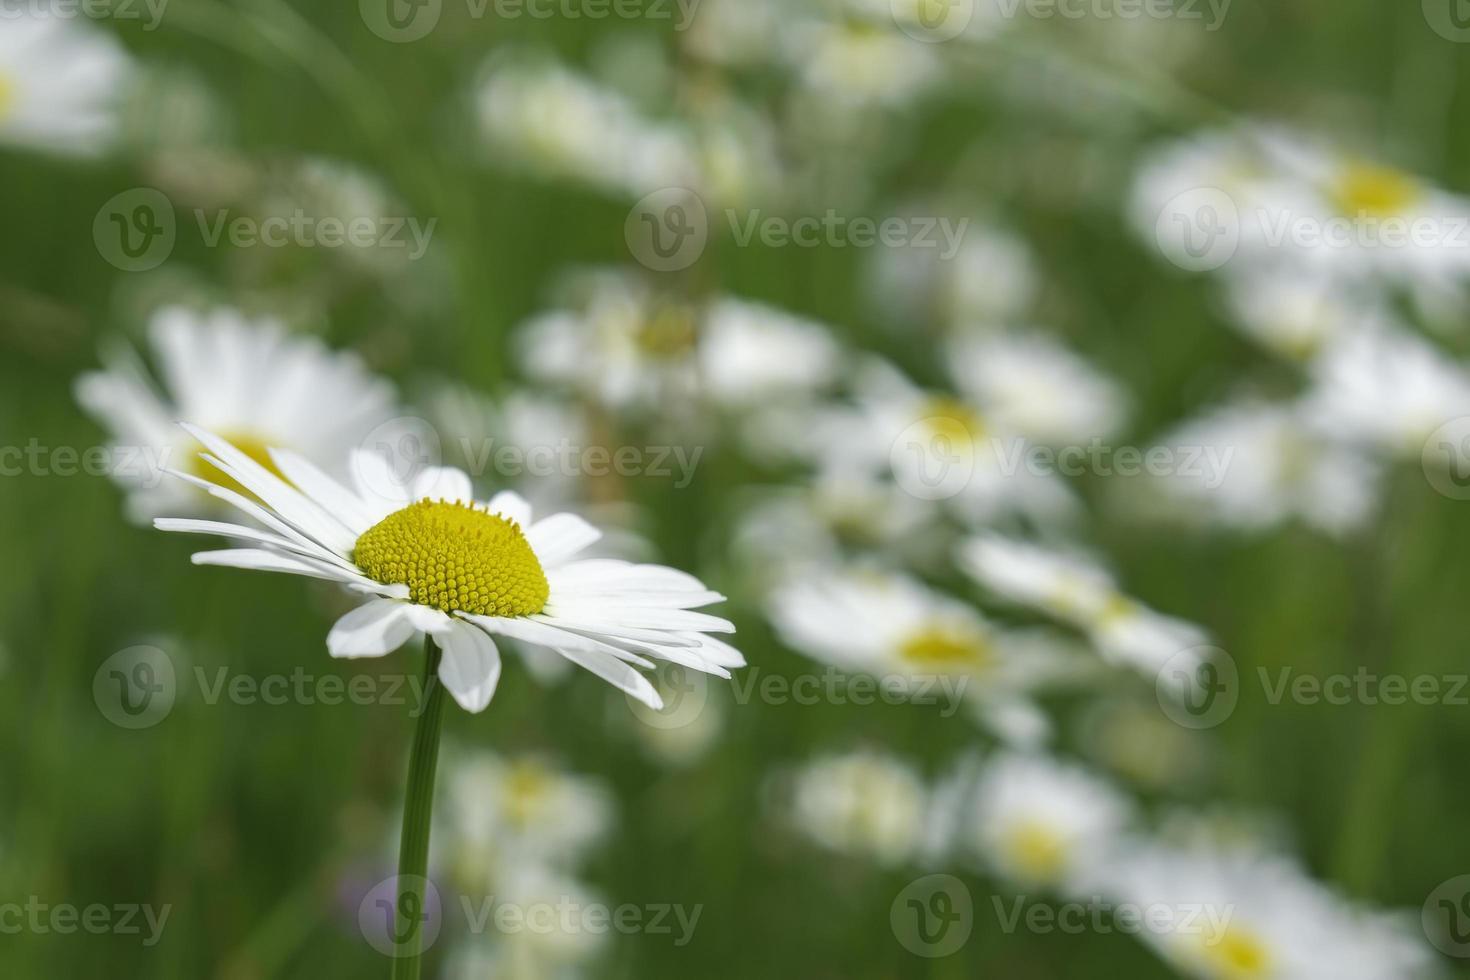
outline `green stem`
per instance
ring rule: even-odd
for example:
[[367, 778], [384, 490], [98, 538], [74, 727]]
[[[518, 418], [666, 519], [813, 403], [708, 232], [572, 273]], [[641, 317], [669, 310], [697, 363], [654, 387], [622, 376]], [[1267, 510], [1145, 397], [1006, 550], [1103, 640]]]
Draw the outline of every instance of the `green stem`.
[[418, 720], [413, 742], [408, 775], [397, 884], [399, 912], [394, 923], [407, 926], [407, 932], [398, 944], [398, 954], [393, 961], [392, 980], [417, 980], [421, 976], [422, 932], [427, 906], [425, 891], [432, 808], [444, 702], [444, 690], [437, 673], [441, 655], [431, 636], [425, 636], [425, 709]]

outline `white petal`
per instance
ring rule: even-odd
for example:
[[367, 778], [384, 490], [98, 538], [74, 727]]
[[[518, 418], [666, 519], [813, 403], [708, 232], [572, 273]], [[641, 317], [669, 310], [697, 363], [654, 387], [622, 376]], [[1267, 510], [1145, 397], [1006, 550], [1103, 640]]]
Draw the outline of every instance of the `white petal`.
[[360, 535], [376, 523], [372, 510], [352, 492], [327, 475], [312, 463], [295, 453], [285, 450], [271, 449], [271, 457], [282, 474], [318, 504], [345, 524], [356, 534]]
[[606, 654], [570, 649], [560, 649], [560, 653], [568, 659], [590, 671], [654, 710], [661, 710], [663, 706], [662, 698], [648, 680], [631, 666]]
[[473, 503], [473, 488], [470, 478], [461, 470], [451, 467], [427, 467], [414, 481], [412, 491], [413, 501], [426, 499], [468, 503]]
[[349, 462], [354, 487], [358, 496], [369, 508], [376, 522], [411, 503], [408, 482], [396, 475], [390, 462], [386, 457], [378, 453], [360, 449], [350, 451]]
[[491, 701], [501, 674], [502, 665], [500, 655], [494, 641], [486, 632], [467, 623], [455, 622], [447, 632], [434, 638], [444, 653], [437, 673], [447, 690], [464, 709], [477, 713], [484, 710]]
[[197, 565], [210, 565], [289, 573], [351, 584], [354, 580], [334, 567], [311, 559], [263, 549], [227, 549], [197, 553], [192, 556], [192, 562]]
[[489, 511], [513, 521], [524, 529], [530, 526], [532, 519], [532, 506], [522, 496], [512, 491], [501, 491], [491, 498], [487, 506]]
[[559, 564], [597, 541], [602, 533], [580, 517], [569, 513], [561, 513], [552, 515], [534, 523], [525, 532], [527, 539], [543, 566]]
[[344, 658], [379, 657], [395, 651], [414, 635], [415, 627], [407, 612], [408, 606], [400, 601], [386, 598], [371, 601], [345, 614], [334, 624], [327, 637], [328, 650], [333, 657]]

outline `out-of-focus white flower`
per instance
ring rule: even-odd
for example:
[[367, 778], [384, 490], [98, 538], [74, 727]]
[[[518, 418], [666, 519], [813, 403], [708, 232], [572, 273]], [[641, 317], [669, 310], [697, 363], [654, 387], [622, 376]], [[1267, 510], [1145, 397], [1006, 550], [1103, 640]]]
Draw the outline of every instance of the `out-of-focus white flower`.
[[1042, 333], [964, 334], [955, 337], [948, 346], [948, 369], [957, 388], [983, 409], [986, 418], [1033, 441], [1052, 446], [1079, 445], [1114, 434], [1125, 418], [1125, 396], [1115, 382], [1097, 372], [1089, 363]]
[[1306, 406], [1329, 437], [1372, 446], [1395, 455], [1418, 457], [1427, 438], [1443, 424], [1470, 414], [1470, 372], [1422, 338], [1396, 327], [1352, 331], [1331, 344], [1312, 365], [1313, 386], [1306, 398]]
[[468, 896], [469, 912], [478, 933], [461, 941], [447, 957], [445, 980], [574, 980], [583, 975], [606, 945], [609, 909], [599, 895], [577, 879], [547, 868], [529, 866], [516, 869], [497, 884], [495, 892]]
[[1108, 782], [1076, 766], [1043, 756], [1005, 753], [988, 759], [975, 785], [973, 817], [968, 829], [970, 843], [991, 868], [1024, 886], [1054, 888], [1067, 893], [1081, 879], [1088, 878], [1100, 862], [1104, 861], [1131, 819], [1131, 808], [1126, 798]]
[[857, 751], [846, 754], [823, 756], [809, 762], [794, 774], [791, 817], [798, 829], [823, 846], [850, 855], [871, 857], [886, 865], [898, 865], [916, 854], [924, 843], [926, 790], [919, 774], [911, 765], [892, 756], [868, 751]]
[[681, 127], [644, 118], [627, 98], [553, 62], [509, 61], [491, 65], [476, 94], [480, 125], [497, 158], [508, 158], [535, 174], [576, 180], [623, 195], [640, 196], [661, 188], [694, 185], [699, 171], [687, 131]]
[[1333, 339], [1382, 320], [1386, 314], [1380, 309], [1380, 296], [1331, 273], [1277, 265], [1247, 265], [1227, 276], [1225, 283], [1225, 301], [1231, 324], [1275, 354], [1294, 361], [1308, 361]]
[[520, 348], [527, 371], [540, 380], [573, 388], [614, 408], [647, 408], [662, 404], [671, 396], [700, 400], [727, 409], [751, 408], [777, 399], [809, 396], [834, 381], [841, 352], [827, 327], [764, 305], [728, 297], [718, 298], [704, 309], [658, 293], [638, 276], [613, 270], [598, 270], [585, 275], [572, 291], [581, 294], [575, 305], [537, 316], [521, 327]]
[[686, 36], [689, 50], [699, 58], [722, 65], [742, 67], [767, 63], [778, 49], [781, 31], [786, 27], [789, 4], [776, 0], [702, 0]]
[[1432, 976], [1432, 955], [1404, 920], [1354, 905], [1308, 877], [1293, 860], [1251, 847], [1178, 846], [1151, 842], [1134, 842], [1119, 849], [1102, 879], [1113, 899], [1153, 910], [1150, 927], [1141, 931], [1141, 937], [1171, 964], [1189, 976], [1209, 980], [1382, 980]]
[[1122, 593], [1109, 572], [1084, 556], [1046, 549], [1034, 544], [994, 534], [981, 534], [963, 543], [958, 556], [962, 568], [993, 593], [1012, 602], [1047, 613], [1086, 632], [1103, 655], [1154, 676], [1173, 655], [1202, 646], [1207, 638], [1203, 630], [1194, 624], [1160, 614]]
[[[875, 250], [870, 281], [873, 298], [894, 329], [910, 334], [917, 325], [932, 323], [939, 327], [975, 329], [1012, 322], [1025, 316], [1035, 300], [1039, 278], [1032, 252], [1023, 240], [1001, 227], [972, 221], [965, 225], [958, 250], [951, 257], [943, 246], [931, 248], [885, 248]], [[944, 212], [937, 208], [914, 206], [907, 210], [915, 215], [937, 217]]]
[[444, 801], [439, 811], [443, 829], [433, 837], [437, 862], [469, 889], [492, 888], [501, 877], [522, 866], [574, 868], [589, 848], [604, 836], [613, 821], [613, 798], [601, 781], [569, 773], [544, 759], [535, 757], [503, 758], [490, 752], [480, 751], [460, 757], [450, 756], [445, 774]]
[[122, 46], [110, 35], [83, 19], [10, 11], [4, 18], [0, 38], [0, 142], [73, 155], [95, 155], [106, 149], [116, 138], [121, 94], [134, 75], [135, 65]]
[[790, 64], [813, 93], [831, 101], [836, 107], [869, 105], [900, 106], [910, 103], [942, 77], [942, 65], [931, 45], [920, 44], [900, 33], [890, 15], [886, 23], [855, 19], [808, 19], [790, 24], [784, 52]]
[[181, 481], [164, 479], [164, 468], [184, 468], [215, 479], [219, 472], [198, 460], [199, 444], [177, 424], [181, 419], [224, 434], [261, 465], [272, 466], [266, 447], [287, 448], [315, 461], [345, 461], [376, 426], [393, 416], [396, 395], [388, 383], [369, 374], [355, 354], [331, 351], [314, 337], [289, 335], [274, 319], [251, 320], [229, 308], [202, 314], [179, 308], [159, 310], [150, 321], [150, 338], [159, 363], [164, 388], [160, 391], [134, 353], [126, 348], [113, 351], [104, 370], [85, 374], [76, 381], [76, 397], [83, 407], [113, 433], [114, 478], [129, 491], [128, 510], [139, 521], [166, 514], [212, 512], [212, 498]]
[[1193, 466], [1179, 465], [1155, 484], [1176, 507], [1183, 520], [1249, 531], [1266, 530], [1294, 517], [1323, 531], [1339, 535], [1360, 525], [1371, 514], [1380, 471], [1360, 450], [1326, 438], [1318, 425], [1296, 405], [1244, 401], [1223, 405], [1161, 437], [1158, 444], [1171, 448], [1174, 460], [1197, 460]]
[[1061, 668], [1056, 657], [1030, 643], [1019, 656], [1019, 640], [993, 626], [967, 604], [934, 591], [906, 576], [859, 570], [826, 570], [807, 571], [777, 587], [768, 601], [769, 614], [783, 641], [801, 652], [842, 669], [874, 676], [884, 688], [917, 700], [968, 703], [981, 721], [1005, 739], [1026, 743], [1038, 742], [1050, 732], [1047, 721], [1030, 697], [1030, 691]]

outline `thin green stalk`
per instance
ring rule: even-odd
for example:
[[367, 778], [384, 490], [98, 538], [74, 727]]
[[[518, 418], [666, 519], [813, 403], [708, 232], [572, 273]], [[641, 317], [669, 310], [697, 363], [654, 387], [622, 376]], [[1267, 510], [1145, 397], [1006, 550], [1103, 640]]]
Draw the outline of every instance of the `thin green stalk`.
[[437, 675], [441, 653], [430, 636], [426, 636], [424, 687], [426, 703], [415, 730], [408, 774], [397, 886], [398, 913], [394, 925], [405, 930], [394, 936], [398, 954], [393, 961], [392, 980], [417, 980], [421, 976], [422, 932], [427, 913], [426, 879], [432, 808], [444, 704], [444, 691]]

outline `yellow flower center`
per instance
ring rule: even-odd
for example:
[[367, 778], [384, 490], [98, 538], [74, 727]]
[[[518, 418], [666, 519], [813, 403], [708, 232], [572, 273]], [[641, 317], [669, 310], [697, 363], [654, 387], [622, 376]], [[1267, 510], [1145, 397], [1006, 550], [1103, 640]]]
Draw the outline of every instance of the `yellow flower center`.
[[1206, 960], [1219, 976], [1228, 980], [1259, 980], [1270, 975], [1271, 961], [1269, 950], [1263, 942], [1250, 932], [1237, 928], [1231, 928], [1222, 937], [1206, 944]]
[[[241, 452], [277, 477], [284, 478], [270, 456], [269, 449], [272, 443], [258, 436], [246, 433], [226, 432], [220, 435]], [[201, 444], [189, 455], [192, 474], [251, 498], [255, 495], [198, 454], [206, 449]]]
[[927, 402], [924, 412], [924, 419], [933, 435], [949, 439], [957, 447], [969, 448], [985, 434], [986, 427], [979, 414], [960, 400], [946, 396], [937, 396]]
[[528, 616], [542, 611], [549, 596], [549, 585], [541, 565], [518, 524], [468, 504], [425, 499], [389, 515], [358, 537], [352, 559], [367, 576], [380, 583], [408, 585], [411, 601], [446, 612], [457, 611], [501, 617]]
[[1052, 880], [1058, 877], [1065, 868], [1067, 852], [1066, 840], [1051, 828], [1039, 823], [1025, 823], [1012, 830], [1006, 839], [1006, 850], [1011, 861], [1024, 875], [1037, 880]]
[[551, 787], [550, 775], [539, 765], [529, 762], [517, 763], [507, 779], [505, 789], [505, 807], [510, 821], [522, 826], [530, 824], [543, 803]]
[[926, 627], [906, 638], [900, 646], [900, 655], [911, 663], [950, 666], [982, 666], [991, 660], [991, 650], [985, 637], [976, 631], [941, 625]]
[[1421, 189], [1413, 178], [1395, 169], [1368, 164], [1354, 164], [1348, 166], [1339, 176], [1331, 193], [1340, 212], [1352, 217], [1390, 217], [1402, 214], [1421, 197]]
[[639, 349], [648, 356], [661, 359], [673, 360], [686, 356], [694, 349], [697, 338], [697, 327], [695, 314], [691, 309], [675, 304], [669, 304], [653, 310], [639, 326], [635, 336], [635, 341]]

